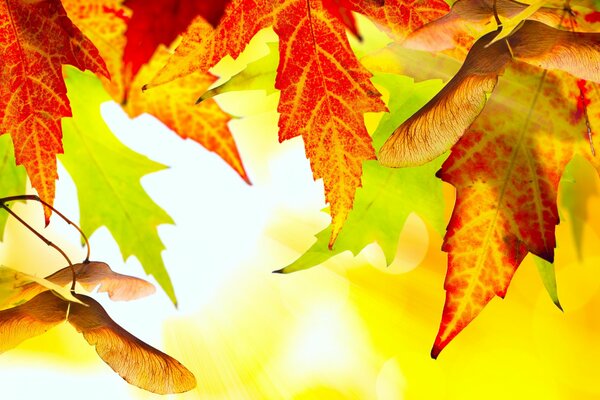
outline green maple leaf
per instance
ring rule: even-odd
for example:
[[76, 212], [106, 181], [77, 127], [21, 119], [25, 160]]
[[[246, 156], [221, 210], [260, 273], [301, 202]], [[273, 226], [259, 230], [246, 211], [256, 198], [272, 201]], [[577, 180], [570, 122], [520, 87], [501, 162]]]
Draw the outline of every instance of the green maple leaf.
[[[435, 178], [435, 174], [446, 157], [441, 157], [420, 167], [393, 169], [381, 166], [377, 161], [364, 162], [363, 185], [357, 192], [354, 206], [333, 248], [328, 249], [330, 226], [316, 235], [316, 241], [301, 257], [286, 267], [276, 272], [289, 273], [310, 268], [320, 264], [332, 257], [345, 251], [351, 251], [355, 256], [370, 243], [377, 242], [383, 251], [388, 265], [392, 263], [395, 256], [400, 234], [409, 215], [414, 212], [441, 234], [444, 230], [442, 182]], [[374, 83], [385, 88], [392, 94], [388, 106], [390, 113], [383, 116], [373, 136], [374, 147], [378, 149], [395, 128], [433, 97], [442, 88], [442, 82], [437, 80], [415, 83], [410, 77], [388, 74], [378, 74], [371, 79]]]
[[220, 94], [236, 91], [257, 90], [264, 90], [268, 95], [278, 91], [275, 87], [275, 81], [279, 59], [278, 43], [269, 42], [265, 44], [268, 47], [269, 53], [262, 57], [250, 63], [240, 72], [232, 77], [226, 82], [205, 92], [197, 101], [200, 102], [208, 99]]
[[72, 68], [68, 68], [66, 81], [73, 114], [73, 118], [66, 118], [62, 120], [63, 128], [65, 154], [59, 157], [77, 186], [81, 217], [81, 228], [89, 235], [102, 226], [106, 226], [118, 244], [124, 259], [132, 255], [136, 256], [148, 274], [153, 275], [171, 299], [176, 305], [176, 299], [173, 287], [162, 260], [161, 253], [165, 248], [157, 233], [157, 226], [161, 224], [173, 224], [171, 217], [152, 200], [141, 185], [140, 180], [144, 175], [164, 169], [165, 167], [130, 149], [121, 143], [112, 133], [102, 118], [100, 111], [100, 104], [111, 99], [105, 92], [100, 81], [92, 75], [79, 72]]
[[[2, 135], [0, 139], [0, 197], [19, 195], [25, 194], [26, 186], [26, 172], [23, 166], [17, 166], [15, 162], [12, 140], [9, 135]], [[0, 240], [2, 240], [7, 219], [8, 213], [4, 210], [0, 210]]]

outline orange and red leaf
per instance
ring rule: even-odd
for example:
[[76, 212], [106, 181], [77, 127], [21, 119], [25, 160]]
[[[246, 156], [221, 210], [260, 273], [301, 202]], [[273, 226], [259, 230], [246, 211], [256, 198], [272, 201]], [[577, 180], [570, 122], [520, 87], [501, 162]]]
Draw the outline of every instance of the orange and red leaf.
[[[8, 0], [0, 3], [0, 35], [3, 39], [0, 45], [0, 58], [3, 64], [0, 70], [0, 134], [10, 133], [14, 144], [16, 163], [25, 167], [33, 186], [43, 200], [52, 204], [55, 192], [56, 168], [56, 155], [63, 152], [60, 118], [72, 116], [62, 75], [62, 65], [69, 64], [81, 69], [108, 76], [106, 67], [96, 48], [70, 20], [59, 0], [24, 1]], [[47, 223], [51, 211], [46, 208], [45, 213]]]

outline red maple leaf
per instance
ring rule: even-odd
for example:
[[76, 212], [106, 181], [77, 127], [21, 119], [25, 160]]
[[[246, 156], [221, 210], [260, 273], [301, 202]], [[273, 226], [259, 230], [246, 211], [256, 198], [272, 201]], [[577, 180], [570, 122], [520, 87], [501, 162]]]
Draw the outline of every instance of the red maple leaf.
[[[145, 60], [135, 75], [127, 71], [123, 61], [126, 44], [125, 32], [132, 29], [131, 25], [133, 18], [130, 10], [123, 8], [118, 0], [92, 0], [82, 3], [77, 0], [63, 0], [68, 13], [75, 22], [97, 46], [111, 73], [112, 80], [103, 80], [104, 86], [116, 102], [120, 103], [132, 118], [145, 113], [149, 113], [161, 121], [181, 137], [192, 139], [211, 151], [215, 152], [235, 170], [245, 181], [250, 182], [227, 124], [230, 118], [212, 99], [199, 105], [194, 104], [199, 95], [214, 82], [215, 77], [207, 73], [197, 73], [167, 84], [153, 91], [142, 92], [141, 88], [164, 64], [170, 52], [162, 45], [152, 49], [151, 58]], [[195, 25], [204, 37], [212, 34], [213, 28], [201, 18], [198, 18]]]
[[[82, 70], [86, 69], [108, 77], [107, 69], [96, 48], [69, 19], [59, 0], [24, 1], [16, 0], [0, 1], [0, 35], [3, 39], [0, 44], [0, 57], [3, 65], [0, 71], [0, 119], [2, 123], [0, 134], [9, 133], [13, 140], [17, 164], [23, 164], [34, 187], [42, 199], [51, 204], [55, 195], [56, 165], [56, 154], [63, 152], [60, 118], [72, 116], [62, 75], [62, 64], [70, 64]], [[51, 211], [45, 208], [47, 223]]]
[[[358, 61], [350, 48], [344, 27], [350, 25], [341, 10], [346, 8], [361, 12], [397, 32], [415, 29], [432, 18], [441, 16], [448, 8], [445, 4], [422, 0], [406, 2], [395, 0], [383, 7], [380, 1], [371, 0], [359, 1], [352, 0], [335, 3], [330, 0], [301, 1], [293, 0], [278, 2], [271, 0], [237, 0], [232, 2], [212, 36], [206, 37], [192, 25], [183, 36], [182, 42], [167, 65], [148, 86], [157, 86], [198, 71], [207, 71], [228, 53], [235, 59], [259, 30], [272, 26], [279, 37], [280, 62], [275, 86], [282, 91], [278, 110], [281, 115], [279, 122], [279, 137], [281, 141], [302, 135], [315, 179], [323, 178], [327, 203], [331, 204], [332, 232], [330, 242], [332, 246], [352, 206], [355, 192], [361, 184], [362, 162], [376, 157], [363, 120], [365, 113], [385, 110], [385, 106], [369, 79], [371, 75]], [[423, 4], [438, 4], [437, 13], [430, 7], [424, 16], [419, 13]], [[408, 17], [396, 8], [402, 5], [411, 10]]]
[[157, 48], [161, 44], [169, 46], [179, 34], [185, 30], [195, 17], [201, 16], [215, 27], [218, 23], [229, 1], [230, 0], [213, 0], [209, 1], [187, 0], [146, 1], [142, 0], [125, 0], [124, 5], [132, 10], [133, 14], [128, 26], [126, 34], [127, 42], [123, 56], [126, 67], [131, 69], [131, 76], [135, 76], [143, 64], [149, 61]]

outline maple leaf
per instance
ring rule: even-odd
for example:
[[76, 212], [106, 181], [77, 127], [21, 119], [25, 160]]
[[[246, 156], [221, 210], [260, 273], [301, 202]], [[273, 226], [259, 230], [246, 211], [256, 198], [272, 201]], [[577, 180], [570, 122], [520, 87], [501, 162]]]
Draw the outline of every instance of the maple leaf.
[[143, 389], [160, 394], [179, 393], [191, 390], [197, 385], [194, 375], [176, 360], [136, 338], [113, 321], [98, 302], [87, 296], [76, 295], [77, 299], [85, 304], [65, 301], [47, 290], [23, 304], [16, 307], [0, 311], [0, 354], [15, 347], [25, 340], [42, 334], [58, 324], [66, 320], [95, 348], [99, 356], [116, 372], [128, 382]]
[[[146, 59], [147, 63], [143, 65], [135, 76], [126, 71], [123, 60], [126, 43], [125, 33], [132, 20], [130, 11], [122, 6], [118, 0], [93, 0], [82, 3], [76, 0], [64, 0], [63, 2], [70, 16], [97, 46], [107, 65], [113, 80], [103, 80], [104, 86], [115, 101], [122, 104], [125, 110], [132, 118], [146, 112], [154, 116], [183, 138], [188, 138], [197, 142], [209, 150], [215, 152], [226, 162], [247, 182], [249, 181], [234, 140], [227, 126], [230, 117], [220, 109], [214, 101], [208, 101], [199, 106], [194, 106], [195, 99], [215, 81], [214, 75], [198, 73], [170, 83], [159, 90], [142, 93], [141, 88], [163, 65], [169, 52], [164, 46], [158, 46], [152, 58]], [[205, 35], [211, 34], [212, 30], [209, 24], [198, 18], [195, 26]]]
[[[380, 163], [393, 166], [417, 165], [432, 159], [453, 145], [475, 119], [466, 135], [453, 148], [451, 155], [438, 175], [457, 188], [457, 201], [442, 249], [449, 253], [448, 270], [445, 283], [446, 299], [440, 328], [431, 353], [434, 358], [483, 308], [495, 296], [504, 297], [512, 277], [528, 251], [552, 263], [555, 244], [554, 227], [558, 222], [556, 195], [559, 180], [581, 139], [572, 127], [569, 102], [577, 98], [577, 94], [557, 91], [560, 83], [571, 79], [564, 75], [561, 80], [545, 72], [531, 83], [531, 77], [536, 76], [532, 71], [503, 80], [519, 82], [518, 90], [505, 85], [501, 92], [495, 91], [492, 100], [476, 120], [501, 73], [510, 66], [526, 69], [517, 59], [543, 68], [564, 70], [578, 77], [598, 81], [600, 77], [600, 34], [568, 32], [552, 28], [535, 21], [525, 21], [520, 29], [506, 40], [490, 44], [496, 33], [492, 32], [479, 39], [473, 46], [459, 72], [431, 101], [397, 129], [384, 145], [379, 154]], [[561, 110], [554, 127], [551, 121], [543, 123], [540, 108], [544, 110]], [[518, 94], [533, 93], [536, 97], [523, 104], [516, 101]], [[531, 110], [531, 114], [522, 116], [522, 110]]]
[[[556, 201], [559, 180], [566, 166], [583, 140], [585, 130], [580, 120], [574, 127], [570, 115], [576, 107], [575, 95], [566, 95], [558, 89], [570, 77], [556, 73], [539, 73], [523, 64], [515, 64], [502, 80], [483, 112], [453, 149], [450, 157], [442, 167], [439, 176], [457, 188], [457, 201], [442, 249], [449, 253], [448, 268], [445, 284], [447, 292], [442, 321], [432, 352], [433, 358], [468, 324], [495, 295], [503, 297], [518, 266], [529, 251], [548, 261], [553, 262], [555, 242], [554, 229], [559, 220]], [[550, 112], [554, 115], [552, 119], [543, 117]]]
[[181, 32], [185, 30], [195, 17], [201, 16], [215, 27], [217, 25], [229, 0], [214, 0], [208, 1], [186, 0], [165, 0], [161, 1], [125, 0], [123, 5], [132, 10], [133, 15], [128, 24], [126, 35], [126, 44], [123, 55], [123, 60], [128, 74], [135, 76], [143, 64], [148, 62], [160, 44], [169, 46]]
[[395, 167], [419, 165], [435, 158], [450, 148], [482, 110], [488, 94], [494, 89], [499, 75], [515, 58], [543, 68], [564, 70], [580, 78], [600, 82], [600, 34], [571, 32], [558, 30], [536, 21], [526, 21], [521, 28], [508, 39], [489, 45], [496, 33], [492, 32], [479, 39], [473, 46], [460, 70], [433, 99], [398, 128], [383, 146], [379, 154], [379, 159], [382, 164]]
[[92, 233], [101, 226], [106, 226], [119, 245], [124, 259], [132, 255], [136, 256], [148, 274], [153, 275], [175, 304], [176, 300], [173, 288], [161, 257], [164, 246], [158, 235], [157, 225], [173, 223], [172, 219], [149, 197], [140, 184], [140, 178], [146, 174], [160, 170], [164, 167], [131, 150], [120, 142], [109, 130], [100, 113], [100, 103], [109, 100], [97, 78], [69, 69], [67, 76], [68, 93], [73, 109], [73, 118], [63, 120], [64, 140], [67, 151], [59, 158], [77, 185], [81, 214], [81, 226], [84, 232]]
[[[328, 11], [331, 7], [331, 2], [290, 0], [281, 3], [265, 0], [238, 0], [231, 3], [217, 28], [211, 36], [204, 35], [192, 23], [169, 62], [146, 87], [152, 88], [197, 71], [206, 72], [227, 54], [236, 59], [251, 38], [261, 29], [272, 26], [280, 40], [279, 51], [281, 56], [275, 85], [281, 92], [278, 110], [281, 115], [279, 122], [279, 135], [280, 141], [302, 136], [315, 179], [323, 178], [326, 199], [330, 206], [333, 224], [328, 246], [332, 246], [352, 206], [356, 189], [361, 185], [362, 162], [376, 157], [362, 117], [365, 113], [385, 110], [377, 92], [369, 80], [370, 74], [359, 64], [351, 50], [346, 37], [343, 23]], [[394, 30], [411, 29], [416, 18], [406, 19], [398, 13], [386, 13], [378, 1], [355, 2], [350, 0], [342, 5], [353, 5], [353, 11], [361, 11], [396, 25]], [[385, 4], [390, 10], [395, 7]], [[432, 2], [416, 2], [426, 4]]]
[[[13, 287], [12, 293], [5, 301], [0, 304], [17, 304], [26, 301], [47, 290], [63, 287], [72, 283], [74, 272], [77, 283], [90, 292], [97, 288], [99, 293], [107, 292], [111, 300], [118, 301], [127, 301], [147, 296], [155, 292], [154, 286], [147, 281], [134, 277], [114, 272], [105, 262], [89, 261], [63, 268], [48, 276], [41, 283], [36, 279], [27, 279], [31, 282], [20, 282]], [[73, 298], [63, 297], [71, 301], [77, 301]], [[50, 282], [51, 287], [43, 282]]]
[[[0, 35], [3, 39], [0, 49], [0, 57], [3, 61], [3, 66], [0, 70], [0, 135], [9, 133], [13, 141], [16, 163], [25, 167], [32, 184], [42, 199], [52, 205], [55, 191], [56, 169], [56, 155], [63, 152], [61, 137], [60, 119], [71, 115], [61, 70], [63, 64], [70, 64], [82, 70], [89, 70], [109, 77], [106, 67], [96, 48], [69, 19], [59, 0], [22, 1], [18, 0], [8, 0], [0, 3]], [[45, 207], [46, 224], [49, 220], [50, 210]]]
[[[26, 172], [22, 166], [17, 166], [15, 162], [12, 142], [8, 136], [0, 136], [0, 175], [3, 179], [0, 179], [0, 197], [4, 197], [18, 195], [24, 193], [26, 189]], [[0, 242], [2, 239], [4, 234], [4, 230], [8, 216], [6, 212], [0, 211]]]
[[[443, 230], [443, 198], [441, 182], [433, 178], [434, 173], [438, 170], [443, 160], [439, 159], [422, 167], [395, 170], [382, 167], [375, 161], [370, 161], [364, 164], [363, 187], [358, 189], [354, 206], [333, 250], [328, 249], [328, 243], [331, 227], [327, 228], [317, 234], [315, 243], [299, 258], [289, 265], [276, 272], [289, 273], [310, 268], [320, 264], [332, 257], [345, 251], [349, 251], [356, 255], [368, 245], [375, 242], [382, 248], [388, 265], [394, 260], [400, 234], [409, 215], [414, 212], [435, 228], [441, 235]], [[441, 87], [441, 81], [427, 81], [415, 84], [409, 77], [387, 74], [374, 75], [373, 82], [385, 88], [393, 94], [388, 105], [390, 113], [383, 116], [373, 137], [375, 147], [379, 147], [388, 135], [405, 119], [430, 99]]]

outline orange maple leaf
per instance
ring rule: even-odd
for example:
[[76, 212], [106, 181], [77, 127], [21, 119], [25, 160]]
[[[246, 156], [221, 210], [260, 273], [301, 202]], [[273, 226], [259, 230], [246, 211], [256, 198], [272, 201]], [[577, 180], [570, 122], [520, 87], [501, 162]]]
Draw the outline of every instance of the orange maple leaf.
[[[55, 193], [55, 181], [58, 177], [56, 169], [56, 155], [63, 152], [60, 118], [71, 116], [71, 111], [62, 74], [62, 64], [70, 64], [82, 70], [88, 70], [109, 77], [106, 66], [95, 47], [70, 20], [59, 0], [24, 1], [8, 0], [0, 3], [0, 35], [3, 39], [0, 45], [0, 56], [3, 64], [0, 70], [0, 119], [2, 123], [0, 134], [10, 134], [14, 144], [16, 163], [24, 166], [33, 186], [44, 201], [52, 205]], [[45, 215], [47, 224], [52, 210], [45, 207]]]
[[[460, 70], [430, 102], [401, 125], [381, 148], [380, 161], [393, 167], [420, 164], [435, 157], [454, 145], [451, 155], [438, 175], [457, 188], [457, 200], [442, 249], [449, 253], [445, 288], [447, 292], [441, 325], [432, 352], [433, 358], [463, 329], [471, 322], [494, 296], [504, 297], [514, 273], [529, 251], [552, 263], [556, 244], [554, 230], [559, 221], [556, 203], [558, 184], [566, 166], [577, 150], [589, 159], [588, 130], [582, 116], [588, 112], [587, 90], [577, 83], [577, 77], [600, 82], [600, 34], [571, 32], [555, 29], [536, 21], [527, 21], [506, 40], [490, 44], [495, 32], [485, 35], [474, 44]], [[490, 101], [485, 106], [487, 94], [493, 91]], [[506, 76], [498, 79], [507, 68]], [[546, 69], [541, 70], [525, 63]]]
[[577, 110], [577, 87], [573, 78], [564, 73], [544, 72], [524, 64], [515, 64], [500, 81], [496, 90], [483, 112], [452, 150], [451, 155], [438, 175], [457, 188], [457, 200], [442, 249], [449, 253], [445, 288], [447, 292], [441, 325], [432, 352], [434, 358], [474, 318], [494, 296], [504, 297], [514, 273], [525, 256], [530, 252], [552, 262], [556, 243], [554, 230], [559, 221], [556, 203], [559, 181], [567, 164], [578, 150], [589, 159], [590, 149], [583, 119], [575, 120], [571, 117]]
[[[369, 80], [371, 74], [360, 65], [351, 50], [346, 36], [344, 21], [337, 12], [331, 14], [332, 2], [319, 0], [311, 1], [291, 0], [280, 2], [269, 0], [236, 0], [231, 3], [213, 35], [207, 37], [193, 25], [186, 32], [170, 61], [147, 86], [154, 87], [198, 71], [207, 71], [226, 55], [236, 58], [255, 34], [261, 29], [272, 26], [279, 37], [280, 62], [275, 85], [282, 92], [278, 109], [281, 115], [279, 122], [279, 137], [281, 141], [302, 135], [315, 179], [323, 178], [326, 199], [329, 204], [332, 217], [332, 230], [330, 242], [332, 246], [352, 206], [356, 189], [361, 185], [362, 162], [376, 157], [362, 117], [366, 113], [386, 110], [379, 94]], [[362, 12], [396, 31], [408, 31], [417, 27], [417, 18], [407, 18], [405, 14], [394, 9], [400, 6], [410, 7], [415, 4], [437, 4], [441, 8], [437, 14], [428, 9], [421, 23], [443, 14], [448, 6], [428, 1], [405, 2], [394, 1], [383, 9], [381, 1], [365, 1], [344, 1], [343, 6], [352, 6], [354, 11]], [[420, 16], [418, 8], [411, 12]]]
[[[145, 113], [153, 115], [181, 137], [192, 139], [211, 151], [215, 152], [226, 162], [247, 182], [249, 181], [234, 140], [227, 125], [230, 118], [213, 100], [194, 105], [196, 98], [214, 82], [215, 77], [207, 73], [200, 73], [172, 82], [154, 91], [142, 92], [141, 87], [164, 65], [169, 53], [165, 46], [159, 45], [148, 62], [141, 66], [133, 77], [123, 61], [126, 44], [125, 32], [131, 19], [131, 11], [121, 6], [121, 2], [117, 0], [94, 0], [82, 3], [76, 0], [64, 0], [65, 7], [73, 20], [90, 38], [97, 46], [111, 73], [112, 80], [104, 80], [103, 84], [115, 101], [122, 104], [125, 110], [132, 118]], [[196, 26], [206, 35], [210, 35], [214, 29], [201, 18], [197, 18]]]

